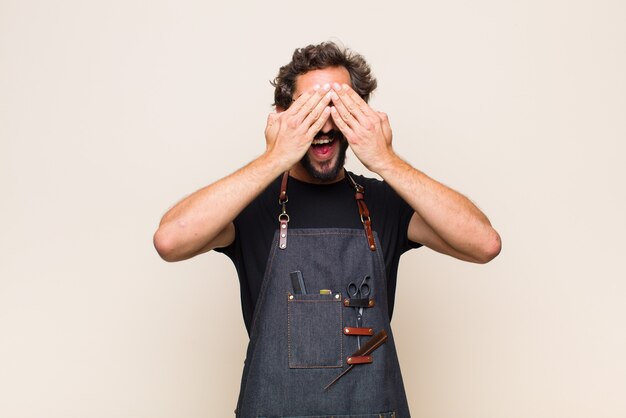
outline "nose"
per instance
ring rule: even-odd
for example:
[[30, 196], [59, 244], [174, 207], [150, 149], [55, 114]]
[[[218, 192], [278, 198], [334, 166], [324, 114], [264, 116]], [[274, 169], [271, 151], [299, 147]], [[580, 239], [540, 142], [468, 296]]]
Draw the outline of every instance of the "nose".
[[331, 115], [329, 117], [321, 129], [321, 132], [326, 134], [327, 133], [337, 128], [336, 127], [333, 120]]

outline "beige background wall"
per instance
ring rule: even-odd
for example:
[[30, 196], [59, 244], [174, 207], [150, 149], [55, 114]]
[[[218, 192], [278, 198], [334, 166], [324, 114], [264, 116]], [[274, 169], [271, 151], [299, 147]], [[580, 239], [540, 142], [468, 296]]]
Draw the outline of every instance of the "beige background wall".
[[[433, 418], [626, 417], [626, 284], [623, 258], [626, 208], [624, 155], [626, 134], [626, 7], [624, 1], [523, 1], [359, 2], [219, 3], [207, 1], [86, 1], [0, 0], [0, 417], [229, 417], [234, 409], [247, 338], [240, 314], [237, 278], [228, 259], [215, 253], [173, 265], [159, 260], [150, 238], [163, 212], [178, 199], [236, 169], [264, 151], [263, 128], [273, 95], [269, 82], [296, 47], [335, 38], [366, 55], [381, 83], [372, 105], [390, 114], [397, 151], [420, 169], [470, 196], [489, 216], [504, 238], [501, 256], [486, 267], [465, 264], [422, 249], [403, 256], [394, 324], [413, 416]], [[349, 167], [359, 169], [352, 156]]]

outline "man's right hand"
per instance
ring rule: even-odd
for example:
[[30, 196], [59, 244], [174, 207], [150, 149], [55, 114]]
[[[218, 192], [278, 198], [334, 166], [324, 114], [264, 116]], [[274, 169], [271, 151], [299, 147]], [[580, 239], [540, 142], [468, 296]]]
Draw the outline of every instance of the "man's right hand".
[[270, 114], [265, 134], [267, 143], [266, 153], [232, 174], [197, 191], [179, 202], [164, 215], [154, 237], [154, 244], [161, 257], [168, 261], [177, 261], [186, 259], [215, 248], [229, 245], [235, 238], [234, 218], [279, 175], [290, 168], [304, 156], [315, 136], [328, 120], [330, 113], [328, 105], [330, 102], [329, 85], [305, 92], [286, 110]]
[[269, 113], [265, 134], [267, 147], [266, 151], [275, 161], [279, 161], [285, 172], [300, 160], [308, 150], [315, 136], [322, 128], [330, 116], [330, 109], [329, 105], [331, 98], [329, 91], [331, 87], [327, 84], [322, 87], [317, 86], [299, 96], [286, 111], [277, 108], [277, 112]]

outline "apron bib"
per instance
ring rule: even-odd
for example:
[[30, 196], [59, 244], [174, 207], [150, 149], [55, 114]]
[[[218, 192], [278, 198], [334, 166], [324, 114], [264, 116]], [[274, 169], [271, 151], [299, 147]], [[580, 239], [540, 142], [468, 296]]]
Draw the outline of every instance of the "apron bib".
[[[384, 264], [377, 235], [369, 231], [336, 228], [320, 229], [293, 229], [286, 231], [286, 178], [284, 178], [281, 196], [285, 198], [279, 228], [275, 234], [253, 320], [236, 414], [240, 418], [325, 418], [368, 418], [379, 417], [410, 418], [409, 411], [388, 316], [387, 287]], [[365, 348], [385, 332], [387, 339], [366, 355], [352, 356], [360, 347]], [[365, 299], [354, 294], [355, 286], [348, 288], [350, 282], [358, 286], [365, 282], [369, 293]], [[304, 290], [292, 279], [293, 273], [300, 271]], [[356, 193], [363, 198], [362, 186]], [[348, 372], [337, 378], [349, 368]]]

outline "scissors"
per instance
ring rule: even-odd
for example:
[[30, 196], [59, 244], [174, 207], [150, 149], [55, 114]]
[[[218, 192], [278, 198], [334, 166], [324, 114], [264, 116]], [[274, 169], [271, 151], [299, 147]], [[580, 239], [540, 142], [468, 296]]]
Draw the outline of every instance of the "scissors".
[[[351, 299], [364, 299], [369, 298], [371, 291], [370, 285], [366, 281], [370, 279], [370, 275], [366, 275], [358, 286], [354, 282], [350, 282], [347, 286], [347, 290], [348, 294]], [[362, 319], [363, 307], [357, 308], [357, 328], [361, 328], [362, 324]], [[357, 344], [359, 349], [361, 348], [360, 341], [360, 336], [357, 336]]]

